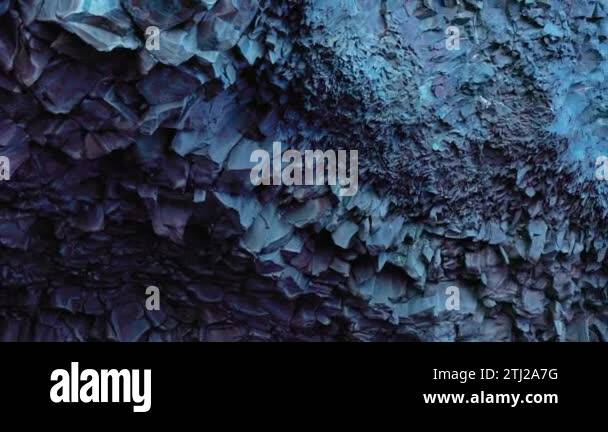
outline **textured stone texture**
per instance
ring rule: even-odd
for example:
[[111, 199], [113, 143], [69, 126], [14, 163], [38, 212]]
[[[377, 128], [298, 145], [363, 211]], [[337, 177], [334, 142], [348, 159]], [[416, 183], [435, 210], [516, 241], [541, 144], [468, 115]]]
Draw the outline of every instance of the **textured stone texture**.
[[[608, 6], [605, 1], [497, 0], [228, 0], [154, 1], [0, 0], [0, 154], [11, 159], [12, 179], [0, 182], [0, 339], [7, 340], [235, 341], [260, 340], [590, 341], [608, 339], [606, 184], [593, 179], [593, 161], [606, 153], [606, 94]], [[359, 193], [348, 199], [328, 187], [253, 187], [249, 180], [250, 152], [279, 140], [288, 148], [359, 149]], [[144, 309], [146, 286], [161, 288], [161, 311]], [[145, 30], [152, 24], [160, 29], [160, 51], [146, 50]], [[460, 27], [461, 50], [446, 50], [446, 27]], [[460, 287], [460, 310], [446, 310], [446, 287]]]

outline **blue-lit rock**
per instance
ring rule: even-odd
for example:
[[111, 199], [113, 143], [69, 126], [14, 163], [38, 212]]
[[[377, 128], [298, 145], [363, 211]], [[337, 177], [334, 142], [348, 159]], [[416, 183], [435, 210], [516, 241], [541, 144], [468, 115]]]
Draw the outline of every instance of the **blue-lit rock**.
[[[0, 0], [0, 155], [11, 158], [11, 179], [0, 181], [0, 334], [2, 340], [334, 340], [523, 341], [608, 340], [608, 304], [606, 271], [608, 187], [593, 177], [596, 157], [608, 154], [605, 125], [608, 22], [604, 1], [514, 1], [239, 0], [137, 1]], [[344, 198], [327, 186], [252, 186], [250, 154], [257, 149], [271, 150], [273, 141], [282, 141], [284, 149], [355, 149], [359, 151], [359, 192]], [[145, 287], [152, 285], [161, 289], [161, 311], [145, 311]], [[459, 49], [447, 49], [446, 37], [450, 25], [460, 31]], [[159, 27], [158, 49], [147, 48], [149, 26]], [[459, 308], [450, 308], [446, 298], [452, 287], [459, 287]]]

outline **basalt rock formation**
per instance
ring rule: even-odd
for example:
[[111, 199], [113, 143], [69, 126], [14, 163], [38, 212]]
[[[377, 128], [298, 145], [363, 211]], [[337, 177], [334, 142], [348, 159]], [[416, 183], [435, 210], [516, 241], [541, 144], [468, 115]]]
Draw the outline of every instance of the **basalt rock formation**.
[[[2, 340], [234, 341], [238, 340], [477, 341], [605, 341], [608, 337], [608, 275], [606, 271], [608, 186], [594, 177], [595, 158], [607, 153], [608, 3], [602, 0], [156, 0], [0, 0], [0, 155], [10, 159], [10, 179], [0, 181], [0, 336]], [[359, 191], [352, 197], [339, 196], [336, 186], [252, 186], [250, 155], [258, 148], [271, 152], [273, 141], [282, 141], [284, 149], [346, 149], [359, 151]], [[145, 288], [151, 285], [161, 288], [161, 310], [146, 310]], [[455, 30], [459, 33], [456, 46], [446, 43]]]

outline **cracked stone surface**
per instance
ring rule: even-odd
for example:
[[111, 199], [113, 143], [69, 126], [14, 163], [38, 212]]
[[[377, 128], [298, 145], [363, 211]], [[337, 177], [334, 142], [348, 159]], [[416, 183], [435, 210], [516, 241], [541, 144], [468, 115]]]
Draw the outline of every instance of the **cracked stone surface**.
[[[0, 0], [0, 155], [10, 158], [11, 179], [0, 181], [0, 339], [44, 341], [284, 341], [604, 341], [608, 340], [607, 184], [594, 178], [595, 158], [607, 154], [608, 1], [599, 0], [157, 0]], [[281, 141], [284, 149], [355, 149], [359, 151], [359, 190], [353, 197], [342, 197], [330, 186], [252, 186], [250, 154], [258, 148], [272, 152], [272, 141]], [[159, 286], [161, 310], [145, 309], [147, 286]], [[460, 50], [446, 49], [446, 29], [451, 26], [460, 30]], [[150, 25], [159, 30], [158, 50], [146, 46]], [[458, 287], [459, 308], [448, 307], [450, 287]]]

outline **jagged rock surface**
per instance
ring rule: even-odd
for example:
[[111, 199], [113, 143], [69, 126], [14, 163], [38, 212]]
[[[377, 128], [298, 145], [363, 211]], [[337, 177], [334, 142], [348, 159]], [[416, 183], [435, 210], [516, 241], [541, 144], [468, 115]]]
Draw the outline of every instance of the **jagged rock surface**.
[[[260, 0], [122, 1], [0, 0], [0, 155], [10, 157], [12, 178], [0, 183], [0, 339], [35, 340], [208, 341], [261, 340], [590, 341], [608, 339], [606, 186], [592, 178], [595, 156], [608, 152], [605, 141], [608, 6], [604, 1], [426, 0]], [[279, 140], [291, 148], [357, 149], [360, 153], [359, 192], [352, 197], [341, 197], [328, 186], [253, 187], [249, 179], [251, 152]], [[144, 291], [149, 284], [161, 288], [161, 311], [146, 311]], [[461, 50], [445, 50], [445, 28], [456, 25], [462, 30]], [[446, 310], [446, 287], [460, 287], [460, 310]], [[159, 51], [146, 49], [146, 30], [150, 25], [160, 28]]]

